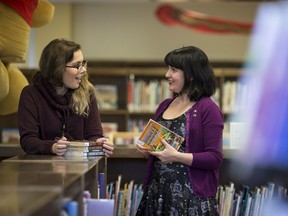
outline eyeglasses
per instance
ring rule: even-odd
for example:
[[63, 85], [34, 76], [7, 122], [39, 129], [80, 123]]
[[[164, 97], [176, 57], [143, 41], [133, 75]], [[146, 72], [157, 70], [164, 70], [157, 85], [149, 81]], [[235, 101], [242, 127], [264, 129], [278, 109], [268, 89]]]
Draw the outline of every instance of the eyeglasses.
[[87, 62], [89, 61], [83, 61], [79, 63], [74, 65], [65, 65], [65, 67], [71, 68], [75, 68], [79, 71], [84, 68], [86, 71], [87, 67]]

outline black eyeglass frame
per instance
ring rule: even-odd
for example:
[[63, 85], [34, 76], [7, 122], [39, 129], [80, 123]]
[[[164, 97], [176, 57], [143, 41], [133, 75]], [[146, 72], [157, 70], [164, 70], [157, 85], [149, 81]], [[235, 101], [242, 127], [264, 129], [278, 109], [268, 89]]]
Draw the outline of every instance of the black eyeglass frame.
[[76, 68], [78, 70], [82, 69], [84, 66], [86, 70], [88, 61], [82, 61], [82, 62], [76, 65], [65, 65], [65, 67], [72, 68]]

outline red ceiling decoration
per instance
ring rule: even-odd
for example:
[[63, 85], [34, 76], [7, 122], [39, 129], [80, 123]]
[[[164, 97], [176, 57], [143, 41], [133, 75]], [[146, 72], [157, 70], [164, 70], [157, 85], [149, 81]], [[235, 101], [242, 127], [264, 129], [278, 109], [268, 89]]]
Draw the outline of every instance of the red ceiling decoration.
[[205, 14], [189, 10], [185, 10], [174, 7], [170, 5], [163, 5], [158, 8], [156, 12], [156, 16], [164, 23], [169, 26], [178, 25], [183, 26], [192, 30], [195, 30], [204, 33], [209, 33], [232, 34], [249, 34], [253, 26], [253, 23], [247, 23], [231, 21], [221, 19], [214, 17], [209, 16]]

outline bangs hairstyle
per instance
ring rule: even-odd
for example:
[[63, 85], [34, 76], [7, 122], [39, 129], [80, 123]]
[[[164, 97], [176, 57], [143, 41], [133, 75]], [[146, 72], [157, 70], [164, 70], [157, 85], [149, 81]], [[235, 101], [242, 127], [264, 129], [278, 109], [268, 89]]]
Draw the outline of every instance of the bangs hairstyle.
[[65, 40], [66, 39], [56, 39], [52, 41], [43, 49], [43, 50], [42, 54], [40, 58], [39, 67], [41, 71], [43, 77], [47, 79], [55, 86], [59, 87], [63, 85], [63, 81], [62, 77], [64, 70], [65, 72], [65, 64], [73, 59], [74, 52], [75, 52], [81, 49], [80, 45], [74, 42]]
[[177, 49], [170, 52], [165, 56], [164, 61], [166, 65], [182, 70], [184, 74], [184, 85], [182, 90], [179, 94], [187, 92], [189, 97], [191, 101], [196, 101], [203, 97], [211, 97], [215, 93], [216, 89], [216, 83], [214, 73], [207, 56], [202, 50], [196, 47], [192, 46], [188, 46], [181, 48]]

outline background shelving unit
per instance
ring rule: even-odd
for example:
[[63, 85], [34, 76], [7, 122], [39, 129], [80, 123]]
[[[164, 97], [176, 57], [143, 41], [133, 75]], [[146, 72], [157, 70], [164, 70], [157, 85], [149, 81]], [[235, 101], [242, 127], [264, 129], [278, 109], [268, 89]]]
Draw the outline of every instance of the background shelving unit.
[[[167, 67], [163, 63], [155, 62], [134, 62], [130, 63], [122, 62], [94, 62], [89, 61], [88, 71], [91, 82], [96, 85], [99, 84], [113, 85], [117, 86], [118, 92], [117, 94], [118, 98], [118, 103], [117, 101], [118, 108], [114, 110], [101, 110], [101, 118], [103, 122], [116, 122], [119, 124], [118, 131], [129, 131], [128, 124], [128, 120], [139, 119], [143, 119], [148, 121], [154, 114], [154, 110], [142, 111], [129, 111], [128, 104], [128, 85], [131, 75], [133, 75], [135, 81], [144, 80], [142, 81], [148, 82], [152, 80], [161, 80], [165, 79], [165, 74], [167, 71]], [[218, 97], [217, 102], [222, 109], [223, 105], [224, 85], [227, 81], [232, 81], [236, 82], [241, 73], [241, 64], [239, 63], [230, 64], [220, 63], [212, 64], [215, 73], [218, 90]], [[226, 121], [229, 113], [224, 113]]]
[[[167, 72], [167, 68], [163, 63], [157, 62], [103, 62], [89, 61], [88, 66], [89, 79], [94, 85], [101, 84], [117, 86], [117, 109], [111, 110], [104, 110], [100, 109], [101, 118], [102, 122], [116, 122], [118, 125], [118, 131], [127, 132], [129, 128], [128, 122], [131, 120], [140, 120], [147, 121], [153, 116], [154, 112], [150, 111], [140, 111], [130, 112], [127, 105], [128, 103], [128, 84], [132, 74], [135, 80], [143, 80], [145, 81], [165, 79], [165, 73]], [[127, 182], [132, 179], [139, 183], [143, 178], [146, 161], [142, 156], [137, 153], [134, 145], [117, 146], [113, 157], [108, 159], [107, 167], [108, 173], [107, 178], [107, 182], [115, 181], [120, 173], [123, 177], [123, 182]], [[232, 80], [236, 81], [241, 74], [241, 63], [211, 63], [216, 76], [219, 94], [218, 102], [220, 107], [222, 108], [223, 94], [223, 85], [228, 80]], [[0, 117], [0, 131], [4, 128], [18, 128], [17, 117], [17, 113]], [[21, 69], [30, 83], [33, 76], [37, 69]], [[228, 121], [229, 113], [224, 113], [224, 118]], [[228, 178], [223, 172], [223, 181]], [[230, 156], [224, 155], [228, 159], [224, 159], [230, 161]]]
[[[101, 118], [103, 122], [118, 122], [118, 131], [129, 131], [128, 121], [133, 120], [142, 120], [147, 121], [153, 116], [154, 112], [147, 111], [143, 112], [136, 111], [134, 112], [129, 111], [128, 106], [127, 93], [128, 95], [128, 83], [132, 74], [135, 80], [141, 80], [148, 81], [156, 79], [158, 80], [165, 79], [165, 74], [167, 71], [167, 67], [163, 63], [155, 62], [131, 62], [133, 63], [119, 62], [114, 63], [108, 62], [104, 63], [94, 62], [89, 62], [89, 66], [88, 68], [91, 81], [95, 84], [112, 84], [117, 85], [118, 91], [118, 107], [119, 109], [112, 111], [101, 110]], [[132, 178], [137, 183], [141, 183], [144, 176], [146, 164], [146, 159], [141, 156], [136, 150], [134, 145], [119, 145], [115, 147], [114, 155], [108, 159], [107, 169], [108, 171], [107, 181], [110, 182], [117, 180], [118, 175], [122, 175], [123, 182], [129, 182]], [[237, 80], [241, 74], [241, 63], [215, 63], [212, 64], [216, 78], [218, 90], [218, 104], [222, 109], [223, 94], [224, 89], [223, 86], [226, 81], [237, 81]], [[229, 168], [230, 160], [237, 150], [224, 150], [225, 158], [223, 167], [220, 178], [220, 182], [224, 184], [229, 181], [229, 174], [224, 170]], [[229, 121], [229, 113], [224, 113], [225, 121]]]

